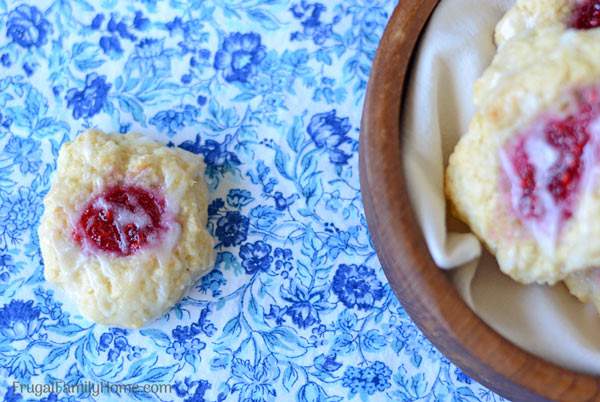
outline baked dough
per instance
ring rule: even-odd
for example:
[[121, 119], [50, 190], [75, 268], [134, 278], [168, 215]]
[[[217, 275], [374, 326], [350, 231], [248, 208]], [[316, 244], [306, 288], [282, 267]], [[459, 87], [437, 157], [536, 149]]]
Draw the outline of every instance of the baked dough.
[[[586, 29], [592, 29], [600, 25], [600, 12], [597, 1], [583, 0], [518, 0], [515, 5], [510, 9], [497, 26], [495, 34], [496, 43], [500, 46], [510, 42], [509, 47], [513, 47], [511, 40], [516, 37], [534, 34], [540, 35], [540, 31], [550, 30], [563, 31], [576, 28], [575, 25], [580, 25]], [[583, 302], [592, 302], [600, 312], [600, 269], [590, 269], [583, 272], [579, 272], [565, 277], [565, 283], [572, 294], [579, 298]], [[512, 57], [513, 69], [518, 68], [520, 57]], [[480, 88], [482, 97], [486, 97], [486, 88]], [[518, 49], [513, 49], [513, 53], [524, 53]], [[490, 83], [490, 80], [481, 80]]]
[[548, 29], [556, 29], [563, 30], [570, 29], [583, 30], [594, 29], [600, 27], [600, 2], [596, 0], [517, 0], [516, 4], [509, 10], [497, 25], [495, 32], [496, 43], [499, 47], [510, 41], [513, 37], [525, 36], [537, 31]]
[[45, 266], [44, 274], [47, 280], [65, 291], [75, 302], [83, 315], [98, 323], [124, 327], [139, 327], [160, 316], [176, 303], [200, 275], [208, 271], [213, 262], [213, 241], [206, 229], [207, 217], [207, 189], [203, 176], [205, 165], [199, 156], [176, 148], [169, 148], [136, 134], [114, 135], [91, 130], [61, 148], [51, 188], [44, 201], [45, 209], [39, 229], [40, 244]]
[[565, 283], [570, 292], [579, 299], [582, 303], [592, 303], [600, 313], [600, 269], [592, 269], [585, 271], [569, 275], [565, 280]]
[[[500, 47], [491, 65], [476, 85], [475, 96], [478, 109], [466, 135], [462, 137], [450, 158], [446, 179], [446, 190], [455, 212], [478, 236], [497, 257], [501, 270], [519, 282], [553, 284], [570, 274], [600, 265], [600, 189], [597, 183], [598, 167], [596, 151], [600, 143], [600, 127], [594, 124], [597, 112], [600, 116], [600, 80], [600, 29], [581, 31], [549, 28], [510, 38], [510, 42]], [[566, 182], [569, 190], [565, 201], [551, 198], [561, 191], [552, 193], [549, 189], [560, 177], [555, 177], [573, 157], [548, 143], [547, 131], [555, 124], [583, 124], [578, 118], [590, 107], [585, 125], [590, 135], [580, 145], [583, 151], [578, 157], [581, 163], [575, 180]], [[521, 185], [519, 181], [532, 179], [518, 173], [529, 169], [535, 180]], [[519, 169], [519, 158], [528, 161], [524, 166], [534, 167]], [[542, 200], [531, 203], [532, 198]]]
[[495, 40], [498, 47], [503, 46], [506, 42], [515, 37], [529, 35], [533, 31], [550, 28], [557, 29], [565, 29], [570, 17], [573, 8], [577, 0], [517, 0], [515, 4], [504, 16], [496, 26], [495, 35]]
[[[498, 45], [502, 45], [518, 35], [527, 35], [534, 31], [538, 31], [546, 29], [563, 30], [569, 29], [569, 22], [574, 20], [572, 14], [575, 8], [585, 6], [586, 1], [550, 0], [519, 0], [503, 18], [497, 26], [495, 37]], [[570, 292], [583, 302], [592, 302], [600, 312], [600, 269], [590, 269], [585, 271], [570, 275], [565, 278], [565, 283]], [[592, 24], [598, 24], [599, 20]]]

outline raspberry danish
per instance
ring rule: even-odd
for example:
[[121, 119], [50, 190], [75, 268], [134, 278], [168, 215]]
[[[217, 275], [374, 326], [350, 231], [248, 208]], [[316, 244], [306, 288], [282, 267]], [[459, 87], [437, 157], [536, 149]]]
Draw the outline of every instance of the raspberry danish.
[[139, 327], [164, 313], [177, 302], [200, 275], [207, 272], [213, 261], [213, 242], [205, 227], [207, 222], [207, 189], [203, 178], [204, 164], [200, 157], [176, 148], [169, 148], [135, 134], [109, 135], [92, 129], [61, 148], [51, 188], [44, 201], [45, 209], [39, 230], [40, 245], [45, 265], [45, 278], [67, 292], [85, 316], [99, 323], [125, 327]]

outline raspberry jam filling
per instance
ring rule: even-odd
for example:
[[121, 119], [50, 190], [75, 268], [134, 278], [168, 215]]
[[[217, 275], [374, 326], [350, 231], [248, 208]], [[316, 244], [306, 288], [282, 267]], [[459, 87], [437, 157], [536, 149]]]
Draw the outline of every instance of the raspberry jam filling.
[[148, 190], [138, 186], [118, 185], [110, 187], [90, 200], [85, 207], [73, 232], [73, 237], [80, 245], [89, 247], [119, 256], [129, 256], [141, 249], [156, 242], [159, 238], [162, 232], [166, 229], [162, 218], [165, 210], [165, 202], [161, 195], [155, 190]]
[[600, 93], [597, 87], [576, 91], [570, 96], [568, 110], [562, 115], [542, 115], [526, 130], [508, 143], [502, 150], [500, 154], [502, 168], [508, 187], [512, 209], [519, 219], [532, 231], [536, 238], [555, 239], [564, 222], [572, 217], [577, 200], [592, 176], [591, 171], [598, 163], [600, 139]]
[[596, 28], [600, 26], [600, 0], [578, 0], [572, 12], [568, 26], [571, 28], [579, 29], [583, 30]]

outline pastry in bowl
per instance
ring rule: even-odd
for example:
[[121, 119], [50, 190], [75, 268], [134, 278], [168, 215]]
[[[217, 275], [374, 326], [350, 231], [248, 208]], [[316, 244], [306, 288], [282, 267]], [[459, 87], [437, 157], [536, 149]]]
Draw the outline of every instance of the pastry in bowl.
[[572, 31], [547, 29], [525, 36], [516, 36], [500, 48], [492, 64], [477, 84], [476, 93], [478, 110], [466, 135], [462, 137], [450, 159], [446, 177], [446, 190], [455, 212], [478, 236], [496, 256], [501, 270], [519, 282], [553, 284], [572, 274], [600, 265], [600, 187], [598, 180], [600, 169], [600, 39], [600, 30]]
[[205, 227], [207, 220], [207, 189], [203, 177], [204, 163], [197, 155], [175, 148], [169, 148], [135, 134], [113, 135], [91, 130], [61, 148], [51, 188], [44, 201], [45, 207], [39, 230], [40, 244], [45, 266], [45, 278], [65, 291], [75, 302], [84, 315], [98, 323], [124, 327], [139, 327], [164, 313], [180, 299], [188, 287], [211, 266], [213, 259], [213, 242]]
[[[523, 33], [528, 34], [534, 31], [542, 31], [547, 29], [566, 30], [594, 30], [600, 26], [600, 0], [519, 0], [515, 5], [505, 16], [498, 25], [496, 31], [496, 42], [500, 45]], [[592, 302], [600, 312], [600, 269], [590, 269], [569, 275], [564, 280], [570, 292], [583, 302]]]
[[548, 29], [570, 29], [585, 30], [600, 27], [600, 0], [518, 0], [515, 4], [505, 15], [496, 27], [495, 38], [497, 45], [500, 46], [514, 37], [529, 33], [533, 30]]
[[586, 303], [591, 302], [599, 313], [600, 311], [600, 269], [592, 269], [586, 271], [574, 273], [565, 278], [565, 283], [571, 294], [577, 297], [581, 302]]

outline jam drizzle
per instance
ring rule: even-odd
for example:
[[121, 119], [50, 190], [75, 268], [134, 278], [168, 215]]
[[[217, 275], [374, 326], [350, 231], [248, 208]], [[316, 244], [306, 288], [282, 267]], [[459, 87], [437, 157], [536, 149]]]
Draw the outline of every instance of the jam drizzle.
[[100, 250], [118, 256], [129, 256], [148, 245], [158, 240], [165, 227], [162, 216], [165, 210], [165, 200], [154, 190], [148, 190], [138, 186], [124, 185], [117, 185], [108, 188], [91, 199], [84, 208], [73, 232], [73, 237], [78, 244], [91, 246], [93, 249]]

